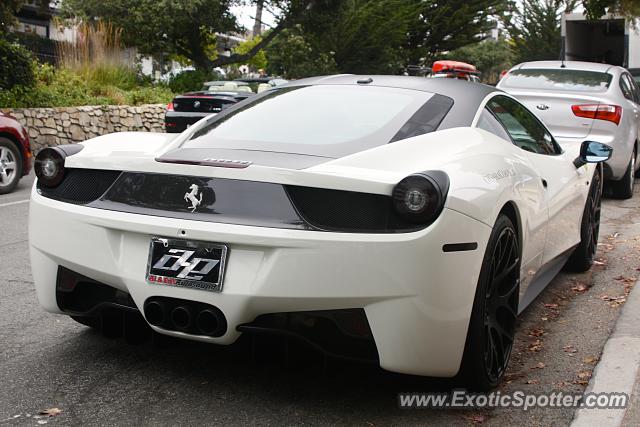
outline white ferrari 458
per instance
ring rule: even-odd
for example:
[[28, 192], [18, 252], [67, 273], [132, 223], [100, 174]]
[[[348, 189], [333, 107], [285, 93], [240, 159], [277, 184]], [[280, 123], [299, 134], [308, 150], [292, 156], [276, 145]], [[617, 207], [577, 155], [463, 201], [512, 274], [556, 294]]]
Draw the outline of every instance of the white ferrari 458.
[[496, 386], [506, 370], [514, 338], [516, 316], [537, 296], [563, 266], [581, 271], [589, 269], [597, 246], [604, 161], [612, 154], [609, 146], [588, 141], [560, 146], [542, 122], [515, 98], [490, 86], [455, 80], [406, 77], [341, 75], [300, 80], [262, 93], [204, 119], [178, 136], [158, 133], [115, 133], [78, 144], [45, 148], [37, 154], [30, 210], [30, 253], [37, 295], [43, 308], [105, 331], [127, 331], [129, 322], [142, 322], [161, 334], [219, 344], [232, 344], [242, 334], [277, 334], [300, 339], [333, 356], [374, 361], [388, 371], [428, 376], [460, 378], [470, 388], [481, 390]]

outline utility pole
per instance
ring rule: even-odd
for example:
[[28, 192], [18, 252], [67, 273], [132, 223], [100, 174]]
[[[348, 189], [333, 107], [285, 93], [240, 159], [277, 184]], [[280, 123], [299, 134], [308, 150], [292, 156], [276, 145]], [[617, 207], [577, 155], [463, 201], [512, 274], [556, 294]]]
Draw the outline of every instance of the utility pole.
[[253, 30], [253, 37], [261, 35], [262, 29], [262, 15], [264, 3], [264, 0], [257, 0], [256, 3], [256, 9], [255, 20]]

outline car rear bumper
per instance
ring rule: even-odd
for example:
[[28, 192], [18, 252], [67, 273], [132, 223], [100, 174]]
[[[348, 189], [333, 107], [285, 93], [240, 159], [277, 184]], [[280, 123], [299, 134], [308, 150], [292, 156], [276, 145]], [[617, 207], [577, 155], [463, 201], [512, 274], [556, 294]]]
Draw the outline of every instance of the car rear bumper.
[[210, 116], [213, 113], [203, 113], [183, 112], [167, 111], [165, 114], [165, 129], [167, 133], [180, 133], [203, 118]]
[[[115, 212], [64, 203], [39, 196], [34, 185], [30, 209], [30, 254], [36, 290], [41, 305], [50, 312], [62, 313], [55, 296], [58, 270], [62, 267], [117, 289], [129, 295], [140, 311], [149, 298], [167, 297], [208, 304], [221, 310], [229, 327], [224, 334], [216, 338], [153, 327], [157, 332], [190, 339], [221, 344], [233, 343], [246, 325], [256, 325], [261, 316], [278, 313], [348, 310], [363, 310], [374, 340], [381, 366], [389, 371], [430, 376], [454, 376], [459, 369], [481, 264], [491, 228], [465, 215], [446, 208], [434, 224], [418, 232], [387, 234], [334, 233], [224, 224]], [[222, 292], [213, 292], [146, 283], [146, 272], [151, 236], [160, 236], [223, 243], [229, 248]], [[477, 249], [457, 252], [443, 252], [443, 244], [477, 242]]]

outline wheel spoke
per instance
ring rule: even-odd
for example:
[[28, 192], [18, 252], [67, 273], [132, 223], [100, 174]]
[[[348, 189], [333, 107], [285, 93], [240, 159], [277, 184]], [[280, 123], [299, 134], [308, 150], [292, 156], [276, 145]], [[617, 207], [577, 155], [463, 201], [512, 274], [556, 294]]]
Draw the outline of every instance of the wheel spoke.
[[499, 371], [504, 367], [505, 361], [505, 356], [506, 354], [505, 349], [505, 345], [503, 339], [503, 335], [496, 329], [494, 329], [496, 333], [497, 340], [496, 347], [496, 360], [497, 364], [496, 369], [497, 367], [496, 374], [499, 374]]
[[486, 366], [491, 367], [493, 363], [494, 355], [494, 346], [493, 339], [491, 334], [490, 327], [487, 325], [485, 328], [486, 339], [486, 343], [485, 360]]
[[4, 170], [0, 170], [0, 182], [2, 182], [2, 184], [8, 184], [9, 182], [9, 178], [7, 172]]
[[499, 288], [502, 283], [507, 276], [509, 275], [518, 267], [519, 263], [519, 259], [516, 259], [511, 265], [502, 271], [499, 275], [494, 278], [493, 282], [493, 286]]
[[8, 149], [7, 149], [4, 147], [0, 147], [0, 161], [7, 161], [8, 159]]
[[4, 166], [5, 166], [5, 169], [14, 170], [15, 170], [16, 166], [16, 163], [13, 161], [9, 161], [11, 162], [6, 162]]

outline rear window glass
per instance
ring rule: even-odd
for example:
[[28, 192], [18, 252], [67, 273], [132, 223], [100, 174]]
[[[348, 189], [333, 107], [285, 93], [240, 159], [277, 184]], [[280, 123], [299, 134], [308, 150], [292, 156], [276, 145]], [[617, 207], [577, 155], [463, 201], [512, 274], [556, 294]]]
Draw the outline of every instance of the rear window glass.
[[557, 90], [583, 92], [602, 92], [607, 90], [612, 80], [612, 75], [607, 73], [591, 71], [560, 69], [522, 69], [509, 72], [502, 81], [501, 87]]
[[345, 155], [388, 143], [393, 140], [425, 133], [435, 130], [453, 103], [429, 102], [432, 98], [448, 98], [421, 91], [382, 87], [316, 85], [318, 86], [300, 86], [276, 89], [263, 96], [249, 99], [226, 114], [217, 116], [207, 125], [195, 133], [182, 147], [189, 148], [231, 148], [270, 151], [291, 152], [332, 157]]

